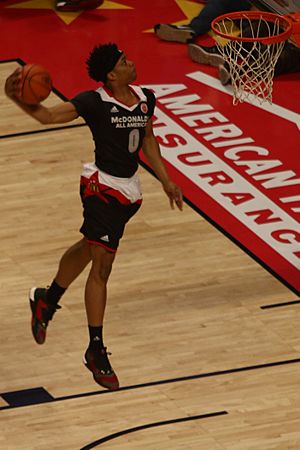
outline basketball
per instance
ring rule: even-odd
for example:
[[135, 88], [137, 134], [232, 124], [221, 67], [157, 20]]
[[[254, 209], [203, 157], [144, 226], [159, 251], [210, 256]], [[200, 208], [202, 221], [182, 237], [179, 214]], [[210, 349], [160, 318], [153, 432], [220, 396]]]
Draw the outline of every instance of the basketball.
[[20, 98], [25, 104], [35, 105], [46, 99], [49, 95], [52, 89], [52, 82], [51, 77], [47, 70], [41, 66], [36, 64], [27, 64], [22, 68], [21, 89]]

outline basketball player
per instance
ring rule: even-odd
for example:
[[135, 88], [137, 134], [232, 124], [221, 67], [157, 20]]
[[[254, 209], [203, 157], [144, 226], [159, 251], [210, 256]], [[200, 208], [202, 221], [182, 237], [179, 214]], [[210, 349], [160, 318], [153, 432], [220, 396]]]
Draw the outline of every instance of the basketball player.
[[49, 288], [32, 288], [30, 294], [30, 302], [32, 313], [32, 332], [37, 344], [44, 344], [48, 324], [59, 307], [58, 302], [66, 290], [90, 262], [92, 263], [85, 287], [85, 301], [90, 341], [84, 357], [85, 366], [93, 373], [94, 380], [99, 384], [111, 390], [119, 388], [118, 379], [110, 364], [103, 341], [103, 323], [106, 301], [106, 287], [116, 252], [126, 224], [139, 209], [142, 201], [142, 196], [137, 172], [138, 164], [138, 152], [141, 147], [170, 200], [170, 205], [173, 209], [175, 204], [182, 211], [182, 197], [181, 190], [169, 177], [160, 154], [159, 146], [153, 132], [151, 119], [155, 105], [155, 98], [153, 93], [147, 89], [131, 84], [136, 78], [136, 67], [116, 45], [111, 43], [94, 47], [87, 60], [87, 68], [90, 77], [98, 82], [102, 81], [104, 85], [95, 91], [84, 91], [69, 101], [49, 108], [40, 104], [35, 106], [23, 104], [19, 96], [21, 72], [18, 68], [6, 81], [5, 90], [7, 95], [27, 113], [43, 124], [58, 123], [66, 123], [82, 116], [91, 130], [95, 144], [95, 162], [85, 164], [81, 179], [81, 193], [84, 220], [80, 230], [84, 237], [66, 251], [60, 261], [57, 273]]

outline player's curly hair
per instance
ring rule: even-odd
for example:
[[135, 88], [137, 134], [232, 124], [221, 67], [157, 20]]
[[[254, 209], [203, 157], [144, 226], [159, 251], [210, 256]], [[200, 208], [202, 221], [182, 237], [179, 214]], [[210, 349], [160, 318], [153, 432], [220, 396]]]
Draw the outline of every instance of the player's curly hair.
[[112, 70], [123, 52], [119, 50], [117, 45], [114, 43], [110, 43], [106, 44], [100, 45], [94, 47], [86, 61], [87, 69], [89, 77], [98, 82], [101, 81], [105, 83], [107, 78], [107, 74]]

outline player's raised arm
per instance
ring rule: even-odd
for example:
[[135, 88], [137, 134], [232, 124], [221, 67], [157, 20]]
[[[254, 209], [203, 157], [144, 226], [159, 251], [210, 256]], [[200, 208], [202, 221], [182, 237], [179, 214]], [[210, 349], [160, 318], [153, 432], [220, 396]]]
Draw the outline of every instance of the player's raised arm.
[[40, 104], [34, 105], [30, 105], [23, 102], [20, 95], [22, 76], [22, 70], [18, 68], [7, 78], [5, 85], [5, 91], [6, 95], [20, 107], [25, 112], [37, 120], [41, 123], [46, 124], [67, 123], [77, 118], [78, 114], [72, 103], [68, 102], [63, 102], [53, 107], [48, 108]]
[[160, 152], [159, 145], [154, 135], [152, 125], [152, 120], [150, 119], [147, 124], [146, 129], [146, 133], [143, 141], [142, 148], [143, 152], [147, 158], [151, 166], [158, 178], [161, 182], [164, 190], [169, 198], [171, 208], [174, 209], [174, 201], [178, 208], [178, 209], [182, 210], [183, 204], [182, 194], [181, 190], [170, 178], [168, 174], [162, 158]]

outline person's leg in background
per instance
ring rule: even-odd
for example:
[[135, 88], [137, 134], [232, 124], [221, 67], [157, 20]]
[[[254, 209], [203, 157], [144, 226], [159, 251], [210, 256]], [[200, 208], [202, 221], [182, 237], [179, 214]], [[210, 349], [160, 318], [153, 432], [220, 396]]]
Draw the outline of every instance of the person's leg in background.
[[185, 43], [191, 43], [199, 36], [206, 33], [210, 30], [212, 20], [220, 15], [230, 12], [244, 10], [249, 10], [251, 7], [251, 2], [248, 0], [207, 0], [206, 4], [200, 12], [189, 24], [181, 26], [177, 26], [169, 24], [157, 24], [154, 28], [156, 35], [163, 40]]
[[248, 0], [208, 0], [205, 6], [199, 14], [199, 15], [192, 20], [189, 25], [197, 36], [204, 34], [210, 31], [212, 21], [217, 17], [224, 14], [236, 11], [249, 10], [251, 6], [251, 2]]
[[277, 62], [275, 68], [275, 76], [286, 73], [291, 73], [300, 72], [300, 48], [296, 46], [289, 42], [286, 42]]

